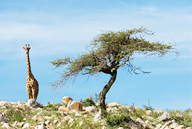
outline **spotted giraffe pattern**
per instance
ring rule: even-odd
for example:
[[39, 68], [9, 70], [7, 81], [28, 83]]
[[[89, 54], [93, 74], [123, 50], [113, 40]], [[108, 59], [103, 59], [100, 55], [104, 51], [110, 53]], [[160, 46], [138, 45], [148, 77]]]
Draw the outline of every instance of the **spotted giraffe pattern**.
[[38, 94], [39, 90], [39, 86], [38, 82], [34, 77], [31, 71], [31, 68], [29, 56], [29, 51], [31, 48], [29, 44], [28, 45], [24, 45], [26, 46], [22, 48], [25, 49], [26, 53], [27, 61], [27, 76], [26, 87], [29, 100], [30, 99], [35, 99], [36, 101]]

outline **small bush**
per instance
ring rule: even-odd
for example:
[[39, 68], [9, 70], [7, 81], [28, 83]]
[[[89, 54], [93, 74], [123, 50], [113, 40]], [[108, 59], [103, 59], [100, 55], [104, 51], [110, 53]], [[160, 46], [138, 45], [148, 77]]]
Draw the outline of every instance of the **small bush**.
[[130, 116], [129, 116], [126, 114], [120, 113], [122, 114], [108, 113], [107, 116], [106, 121], [109, 126], [114, 127], [125, 127], [126, 126], [126, 122], [127, 123], [131, 120]]
[[23, 118], [21, 114], [22, 114], [20, 110], [17, 110], [11, 109], [6, 112], [7, 117], [8, 115], [12, 121], [16, 121], [21, 122], [23, 121]]
[[59, 106], [62, 106], [62, 104], [51, 104], [49, 101], [47, 105], [43, 107], [44, 110], [51, 111], [58, 111]]
[[155, 109], [150, 106], [143, 105], [144, 110], [149, 110], [153, 111]]
[[95, 101], [94, 103], [93, 98], [90, 98], [86, 97], [85, 100], [82, 101], [81, 99], [81, 101], [84, 107], [91, 106], [95, 106]]

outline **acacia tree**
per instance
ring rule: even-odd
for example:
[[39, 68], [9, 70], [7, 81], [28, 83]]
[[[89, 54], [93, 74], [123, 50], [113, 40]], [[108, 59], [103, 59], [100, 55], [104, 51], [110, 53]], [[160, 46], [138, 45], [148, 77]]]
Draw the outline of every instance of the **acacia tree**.
[[67, 57], [65, 58], [56, 60], [51, 62], [56, 67], [65, 66], [63, 75], [61, 80], [53, 84], [54, 87], [62, 86], [70, 79], [76, 80], [74, 79], [80, 74], [86, 75], [84, 74], [94, 75], [101, 72], [110, 75], [111, 77], [107, 84], [103, 88], [99, 95], [100, 99], [100, 107], [103, 114], [106, 109], [105, 100], [106, 95], [115, 81], [117, 76], [117, 70], [122, 67], [127, 67], [129, 72], [138, 73], [138, 71], [145, 73], [146, 72], [136, 67], [132, 64], [132, 60], [134, 59], [133, 54], [140, 54], [148, 56], [154, 55], [158, 55], [160, 57], [171, 51], [173, 48], [173, 46], [160, 43], [159, 41], [155, 42], [152, 42], [145, 40], [144, 35], [154, 35], [146, 29], [141, 27], [141, 28], [123, 31], [114, 32], [110, 31], [101, 34], [96, 37], [91, 43], [89, 47], [89, 51], [86, 53], [81, 55], [76, 58]]

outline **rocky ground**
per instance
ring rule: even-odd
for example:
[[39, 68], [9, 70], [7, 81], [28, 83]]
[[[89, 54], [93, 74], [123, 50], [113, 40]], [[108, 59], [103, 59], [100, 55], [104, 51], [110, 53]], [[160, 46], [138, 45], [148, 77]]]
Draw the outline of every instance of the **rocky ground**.
[[106, 129], [110, 128], [121, 129], [127, 128], [136, 129], [192, 129], [192, 110], [189, 109], [183, 112], [179, 111], [173, 111], [175, 110], [165, 112], [159, 109], [154, 111], [152, 108], [146, 107], [142, 109], [138, 107], [130, 106], [123, 106], [118, 103], [109, 103], [107, 107], [107, 118], [102, 118], [99, 107], [97, 102], [94, 106], [83, 107], [83, 111], [70, 110], [67, 108], [67, 104], [62, 103], [64, 104], [48, 103], [47, 105], [43, 105], [39, 103], [32, 100], [27, 101], [29, 102], [14, 102], [0, 101], [0, 128], [11, 129], [71, 129]]

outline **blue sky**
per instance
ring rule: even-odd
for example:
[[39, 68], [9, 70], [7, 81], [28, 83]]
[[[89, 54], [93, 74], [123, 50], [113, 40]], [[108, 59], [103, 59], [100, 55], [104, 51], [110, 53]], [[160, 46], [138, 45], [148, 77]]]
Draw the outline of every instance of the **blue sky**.
[[19, 101], [25, 101], [28, 99], [25, 85], [27, 74], [26, 57], [25, 52], [22, 47], [26, 44], [30, 44], [32, 48], [30, 52], [31, 65], [33, 74], [39, 83], [40, 89], [39, 95], [37, 101], [46, 104], [49, 102], [61, 102], [62, 96], [69, 96], [78, 101], [87, 97], [94, 96], [95, 93], [99, 94], [103, 87], [109, 79], [108, 75], [101, 74], [91, 77], [87, 81], [87, 76], [79, 76], [73, 85], [67, 83], [64, 87], [52, 92], [50, 83], [60, 79], [58, 72], [62, 72], [62, 68], [54, 70], [52, 64], [48, 61], [51, 61], [68, 56], [74, 57], [86, 51], [86, 47], [96, 35], [108, 30], [115, 31], [136, 28], [143, 26], [155, 32], [155, 36], [145, 36], [150, 41], [158, 41], [171, 42], [174, 46], [176, 43], [175, 49], [181, 53], [175, 61], [176, 54], [171, 53], [163, 58], [157, 58], [157, 56], [145, 57], [138, 55], [135, 56], [134, 64], [146, 71], [151, 71], [151, 73], [146, 75], [141, 74], [139, 75], [130, 74], [124, 69], [119, 69], [116, 81], [110, 90], [107, 95], [107, 102], [118, 102], [124, 105], [133, 105], [137, 106], [148, 105], [148, 99], [152, 107], [156, 109], [171, 109], [184, 110], [188, 108], [192, 108], [192, 20], [192, 0], [147, 0], [149, 1], [141, 0], [96, 0], [25, 0], [0, 0], [0, 100], [4, 100], [16, 102]]

